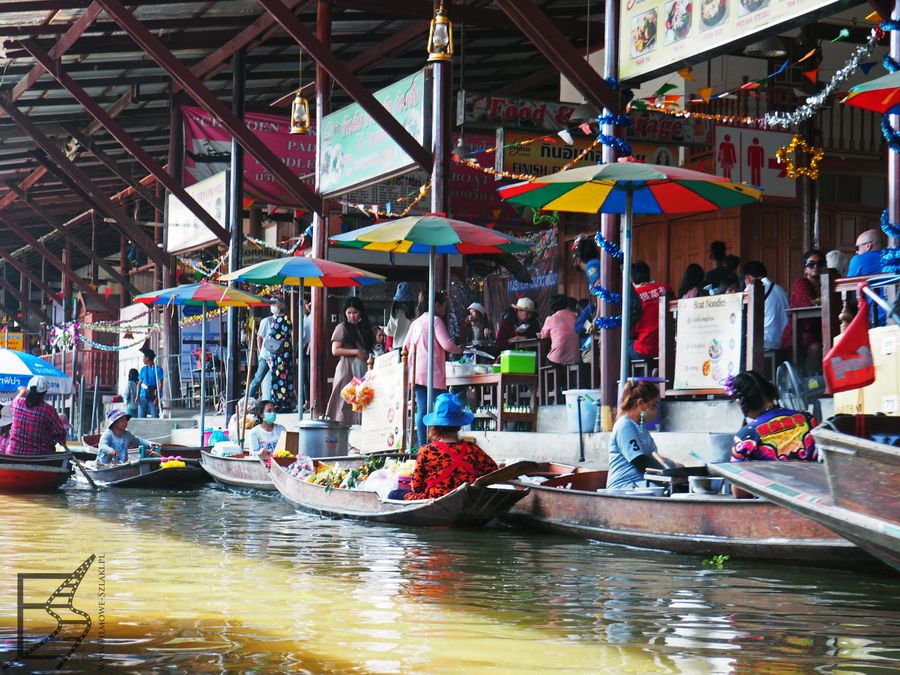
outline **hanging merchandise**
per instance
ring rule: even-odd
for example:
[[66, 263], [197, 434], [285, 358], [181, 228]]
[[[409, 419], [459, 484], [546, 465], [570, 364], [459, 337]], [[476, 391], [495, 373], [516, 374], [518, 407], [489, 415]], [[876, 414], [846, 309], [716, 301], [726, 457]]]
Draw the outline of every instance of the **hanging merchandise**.
[[74, 349], [79, 338], [79, 322], [75, 322], [61, 325], [55, 325], [50, 328], [49, 343], [51, 348], [58, 351]]
[[[795, 135], [787, 146], [781, 147], [775, 152], [777, 162], [784, 165], [787, 176], [793, 180], [804, 175], [813, 180], [817, 180], [819, 176], [818, 164], [824, 156], [824, 148], [810, 145], [799, 135]], [[809, 164], [805, 166], [799, 166], [794, 162], [798, 150], [806, 153], [809, 157]]]

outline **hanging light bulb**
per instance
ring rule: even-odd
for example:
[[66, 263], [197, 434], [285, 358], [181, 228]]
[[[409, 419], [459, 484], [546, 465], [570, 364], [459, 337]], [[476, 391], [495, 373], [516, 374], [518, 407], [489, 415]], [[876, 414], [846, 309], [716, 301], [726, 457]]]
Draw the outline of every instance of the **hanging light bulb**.
[[441, 4], [430, 24], [430, 28], [427, 49], [429, 54], [428, 59], [429, 62], [441, 61], [450, 61], [453, 55], [453, 42], [452, 25], [443, 8], [443, 4]]
[[291, 123], [290, 134], [294, 135], [299, 134], [305, 134], [309, 132], [309, 105], [307, 99], [301, 95], [302, 91], [302, 59], [303, 53], [301, 49], [299, 64], [299, 83], [297, 92], [292, 102], [291, 111]]

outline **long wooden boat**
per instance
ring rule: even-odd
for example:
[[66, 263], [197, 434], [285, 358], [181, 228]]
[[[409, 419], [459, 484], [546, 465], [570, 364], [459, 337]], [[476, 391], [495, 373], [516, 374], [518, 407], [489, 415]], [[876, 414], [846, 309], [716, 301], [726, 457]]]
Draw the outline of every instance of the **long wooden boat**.
[[216, 481], [227, 486], [272, 491], [276, 490], [264, 460], [258, 455], [245, 454], [237, 456], [225, 457], [203, 450], [201, 454], [201, 464], [208, 474]]
[[[188, 459], [198, 461], [200, 460], [202, 451], [210, 451], [213, 446], [186, 446], [174, 444], [162, 444], [159, 449], [162, 456], [180, 456], [186, 460]], [[100, 435], [94, 434], [82, 436], [82, 446], [80, 450], [73, 451], [76, 458], [84, 461], [88, 461], [96, 459], [99, 443]], [[129, 456], [133, 459], [138, 457], [139, 452], [139, 448], [129, 448]]]
[[[434, 526], [475, 527], [482, 526], [506, 511], [516, 502], [526, 497], [527, 491], [518, 491], [502, 485], [491, 485], [491, 473], [481, 479], [481, 486], [464, 484], [441, 498], [411, 501], [381, 499], [376, 492], [325, 487], [308, 483], [291, 475], [286, 468], [290, 461], [274, 457], [269, 468], [272, 481], [283, 497], [297, 508], [307, 512], [334, 518], [344, 518], [381, 523], [412, 526]], [[365, 458], [348, 458], [345, 465], [350, 468], [362, 463]], [[500, 474], [497, 480], [505, 480], [508, 474]], [[332, 458], [322, 458], [330, 462]]]
[[21, 493], [53, 491], [57, 489], [68, 480], [71, 472], [71, 452], [63, 452], [44, 455], [14, 455], [0, 454], [0, 492], [17, 492]]
[[814, 432], [818, 449], [824, 456], [824, 463], [747, 462], [711, 465], [710, 471], [727, 478], [735, 484], [825, 526], [900, 571], [900, 449], [878, 442], [818, 427]]
[[673, 496], [653, 496], [605, 490], [608, 471], [587, 471], [567, 472], [570, 468], [546, 464], [531, 475], [553, 476], [540, 486], [519, 480], [511, 481], [517, 489], [530, 490], [529, 494], [501, 518], [512, 524], [585, 537], [610, 543], [696, 555], [724, 555], [747, 558], [847, 564], [865, 555], [852, 544], [824, 527], [772, 503], [758, 499], [736, 499], [728, 495], [677, 494]]
[[85, 465], [86, 471], [95, 484], [106, 487], [176, 489], [193, 487], [208, 481], [208, 476], [198, 462], [186, 461], [184, 467], [161, 468], [161, 461], [157, 458], [131, 460], [127, 463], [101, 468]]

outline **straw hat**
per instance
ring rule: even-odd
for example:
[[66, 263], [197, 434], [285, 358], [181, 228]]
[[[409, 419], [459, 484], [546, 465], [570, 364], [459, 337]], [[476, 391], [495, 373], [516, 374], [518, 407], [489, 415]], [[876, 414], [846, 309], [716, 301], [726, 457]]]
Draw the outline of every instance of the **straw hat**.
[[511, 307], [517, 310], [521, 310], [526, 311], [532, 313], [536, 313], [536, 306], [535, 302], [531, 299], [526, 297], [520, 297], [515, 304], [511, 305]]

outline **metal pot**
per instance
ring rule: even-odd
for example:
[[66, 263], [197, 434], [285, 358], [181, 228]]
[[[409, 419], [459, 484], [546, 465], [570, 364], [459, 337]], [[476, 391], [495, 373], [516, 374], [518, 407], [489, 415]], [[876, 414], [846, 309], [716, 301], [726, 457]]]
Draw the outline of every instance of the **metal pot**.
[[347, 455], [349, 446], [348, 440], [349, 434], [349, 427], [335, 421], [327, 419], [302, 420], [298, 425], [299, 439], [298, 452], [312, 458], [340, 456]]

